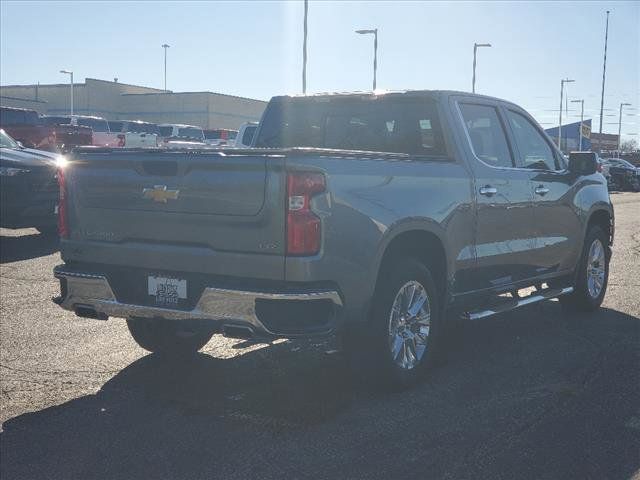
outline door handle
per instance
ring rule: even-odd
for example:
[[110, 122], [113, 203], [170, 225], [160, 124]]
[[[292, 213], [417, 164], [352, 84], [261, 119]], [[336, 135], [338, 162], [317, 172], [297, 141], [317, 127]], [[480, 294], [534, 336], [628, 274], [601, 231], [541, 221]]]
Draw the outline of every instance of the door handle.
[[550, 190], [547, 188], [541, 185], [535, 189], [535, 193], [538, 195], [543, 196], [547, 194]]
[[487, 185], [480, 188], [479, 191], [480, 194], [485, 196], [490, 197], [494, 195], [498, 192], [496, 188], [489, 185]]

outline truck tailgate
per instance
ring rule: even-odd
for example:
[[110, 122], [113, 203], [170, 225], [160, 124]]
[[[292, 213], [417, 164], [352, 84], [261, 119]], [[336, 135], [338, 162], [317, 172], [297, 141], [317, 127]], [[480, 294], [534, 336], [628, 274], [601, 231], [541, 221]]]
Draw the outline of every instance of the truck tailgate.
[[[281, 279], [284, 271], [285, 189], [283, 178], [284, 158], [280, 156], [254, 155], [228, 155], [218, 152], [199, 152], [155, 150], [84, 151], [80, 150], [75, 155], [66, 174], [70, 229], [70, 239], [63, 243], [63, 257], [71, 259], [103, 263], [174, 268], [228, 276], [252, 275], [256, 278]], [[247, 265], [253, 265], [258, 272], [247, 272]], [[231, 261], [244, 257], [244, 262]]]

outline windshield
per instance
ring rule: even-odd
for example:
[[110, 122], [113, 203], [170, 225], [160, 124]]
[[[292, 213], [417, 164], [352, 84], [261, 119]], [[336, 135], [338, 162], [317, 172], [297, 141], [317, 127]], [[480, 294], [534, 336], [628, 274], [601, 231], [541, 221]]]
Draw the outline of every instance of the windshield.
[[275, 101], [270, 104], [265, 115], [255, 146], [271, 148], [309, 147], [426, 155], [441, 155], [445, 152], [437, 110], [434, 102], [427, 98], [372, 97], [353, 97], [326, 99], [325, 98]]
[[19, 148], [19, 146], [4, 130], [0, 129], [0, 147], [5, 148], [10, 148], [14, 149]]

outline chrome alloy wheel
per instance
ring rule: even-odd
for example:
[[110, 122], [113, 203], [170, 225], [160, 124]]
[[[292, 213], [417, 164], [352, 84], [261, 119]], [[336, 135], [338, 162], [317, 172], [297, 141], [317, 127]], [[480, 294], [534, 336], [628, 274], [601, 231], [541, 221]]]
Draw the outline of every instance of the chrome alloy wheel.
[[600, 239], [595, 239], [591, 245], [589, 250], [587, 268], [587, 285], [590, 296], [595, 299], [600, 295], [604, 286], [606, 261], [605, 256], [605, 250]]
[[430, 326], [431, 315], [428, 295], [424, 287], [418, 282], [413, 280], [404, 284], [399, 290], [394, 299], [389, 318], [388, 342], [393, 361], [402, 368], [408, 370], [417, 366], [426, 352]]

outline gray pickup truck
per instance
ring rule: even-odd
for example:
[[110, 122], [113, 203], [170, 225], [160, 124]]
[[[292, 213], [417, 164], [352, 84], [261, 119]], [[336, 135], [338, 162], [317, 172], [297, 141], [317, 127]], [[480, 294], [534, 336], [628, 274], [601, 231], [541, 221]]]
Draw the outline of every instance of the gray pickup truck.
[[251, 149], [218, 151], [196, 150], [77, 149], [59, 176], [61, 253], [64, 263], [54, 270], [62, 289], [55, 302], [80, 316], [98, 319], [125, 317], [132, 336], [146, 350], [166, 354], [196, 352], [217, 332], [233, 337], [264, 339], [340, 334], [349, 352], [358, 352], [377, 377], [400, 387], [413, 383], [432, 363], [443, 341], [446, 324], [456, 319], [475, 320], [557, 296], [566, 307], [582, 310], [598, 309], [605, 295], [614, 231], [614, 214], [604, 177], [599, 173], [594, 153], [574, 152], [567, 161], [528, 113], [518, 106], [496, 98], [449, 91], [408, 91], [381, 94], [361, 93], [272, 98], [265, 112]]

